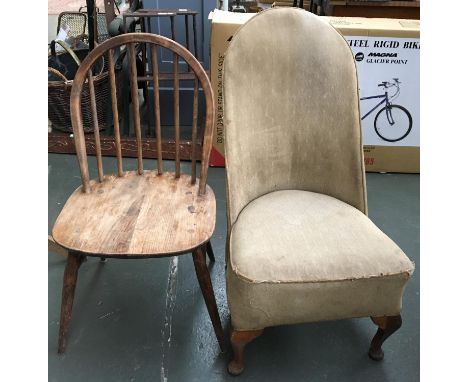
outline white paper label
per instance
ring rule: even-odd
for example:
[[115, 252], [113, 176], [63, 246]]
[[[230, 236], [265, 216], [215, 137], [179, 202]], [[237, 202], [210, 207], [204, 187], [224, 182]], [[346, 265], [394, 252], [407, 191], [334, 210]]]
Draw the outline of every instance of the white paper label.
[[[420, 54], [420, 46], [419, 39], [382, 37], [350, 36], [345, 36], [352, 49], [356, 62], [358, 72], [361, 103], [361, 113], [364, 145], [395, 146], [420, 146], [420, 125], [420, 98], [419, 94], [420, 82], [419, 76]], [[386, 81], [386, 86], [377, 86]], [[388, 105], [385, 96], [386, 91], [388, 96]], [[368, 99], [362, 99], [368, 97], [377, 97]], [[375, 106], [375, 110], [368, 114]]]

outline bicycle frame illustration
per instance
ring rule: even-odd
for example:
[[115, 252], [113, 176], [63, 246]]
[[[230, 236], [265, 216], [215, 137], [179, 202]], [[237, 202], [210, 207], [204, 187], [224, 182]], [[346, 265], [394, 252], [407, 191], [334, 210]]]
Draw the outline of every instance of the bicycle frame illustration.
[[[394, 78], [392, 82], [387, 82], [385, 81], [377, 86], [386, 88], [384, 94], [382, 94], [360, 98], [361, 101], [375, 99], [383, 99], [363, 116], [361, 118], [362, 121], [382, 105], [384, 105], [377, 113], [374, 122], [374, 127], [375, 131], [380, 138], [388, 142], [396, 142], [402, 140], [410, 133], [412, 126], [412, 117], [410, 113], [407, 109], [400, 105], [393, 104], [391, 101], [397, 98], [400, 92], [400, 85], [401, 83], [398, 78]], [[389, 97], [388, 90], [386, 90], [394, 86], [396, 89], [395, 93]]]

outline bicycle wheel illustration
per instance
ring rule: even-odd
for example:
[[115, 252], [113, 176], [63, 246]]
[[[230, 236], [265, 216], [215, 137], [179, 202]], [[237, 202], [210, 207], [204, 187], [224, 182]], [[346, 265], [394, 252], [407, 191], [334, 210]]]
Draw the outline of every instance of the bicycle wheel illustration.
[[384, 107], [378, 111], [374, 121], [374, 127], [378, 136], [384, 140], [390, 142], [396, 142], [402, 140], [410, 133], [412, 126], [412, 117], [407, 109], [399, 105], [390, 105]]

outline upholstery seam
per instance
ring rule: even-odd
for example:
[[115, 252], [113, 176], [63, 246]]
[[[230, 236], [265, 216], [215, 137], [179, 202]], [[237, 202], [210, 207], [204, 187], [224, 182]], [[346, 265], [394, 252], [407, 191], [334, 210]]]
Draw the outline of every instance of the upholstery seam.
[[[279, 281], [263, 280], [254, 280], [244, 275], [238, 271], [238, 268], [233, 265], [232, 258], [232, 231], [240, 216], [244, 209], [259, 198], [272, 193], [284, 191], [302, 191], [300, 190], [292, 189], [290, 190], [282, 190], [269, 192], [254, 199], [245, 205], [239, 213], [235, 221], [229, 229], [229, 237], [226, 239], [229, 240], [229, 264], [234, 274], [241, 279], [250, 283], [261, 284], [278, 284], [283, 283], [294, 284], [326, 283], [329, 282], [340, 282], [347, 281], [366, 280], [375, 278], [392, 277], [407, 274], [408, 278], [413, 274], [415, 267], [414, 261], [410, 260], [414, 268], [395, 273], [355, 278], [349, 278], [333, 280], [300, 281], [294, 280]], [[336, 198], [335, 199], [346, 204], [362, 213], [359, 209], [351, 205]], [[329, 195], [316, 193], [318, 194], [332, 197]], [[312, 191], [304, 191], [308, 193]]]
[[347, 46], [352, 59], [355, 72], [356, 84], [356, 93], [358, 101], [358, 115], [360, 147], [361, 155], [360, 154], [361, 170], [361, 179], [362, 193], [363, 211], [365, 215], [368, 215], [367, 196], [366, 186], [365, 182], [366, 172], [365, 174], [364, 156], [362, 130], [361, 120], [360, 118], [361, 114], [360, 105], [359, 80], [357, 68], [353, 53], [350, 46], [346, 39], [341, 32], [337, 30], [334, 26], [327, 21], [327, 24], [331, 26], [341, 37], [345, 42]]
[[[317, 280], [313, 281], [287, 280], [282, 281], [260, 280], [255, 280], [248, 277], [242, 274], [238, 269], [238, 268], [233, 266], [232, 261], [232, 256], [230, 256], [229, 263], [231, 269], [236, 276], [240, 279], [249, 283], [254, 284], [318, 284], [338, 282], [353, 281], [368, 280], [378, 278], [390, 278], [405, 274], [409, 277], [413, 274], [414, 270], [414, 263], [412, 260], [413, 268], [411, 269], [405, 270], [401, 272], [388, 274], [377, 275], [355, 278], [348, 278], [332, 280]], [[231, 240], [228, 246], [231, 254]]]

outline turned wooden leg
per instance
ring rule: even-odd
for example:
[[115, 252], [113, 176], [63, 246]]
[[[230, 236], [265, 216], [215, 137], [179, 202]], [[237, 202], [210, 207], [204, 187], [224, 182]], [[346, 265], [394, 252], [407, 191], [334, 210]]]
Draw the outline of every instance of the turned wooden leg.
[[241, 374], [244, 369], [244, 349], [247, 344], [262, 334], [263, 329], [258, 330], [246, 331], [231, 330], [230, 340], [233, 352], [233, 357], [228, 366], [228, 372], [232, 375], [236, 376]]
[[371, 317], [372, 321], [378, 326], [377, 332], [372, 340], [368, 354], [371, 359], [377, 361], [381, 361], [384, 357], [384, 353], [381, 347], [384, 341], [391, 335], [400, 328], [402, 324], [402, 320], [400, 315], [395, 316], [381, 317]]
[[78, 269], [86, 257], [71, 251], [70, 251], [67, 258], [67, 261], [64, 273], [62, 295], [62, 299], [60, 323], [59, 336], [58, 353], [62, 353], [65, 351], [66, 343], [66, 336], [68, 329], [71, 316], [76, 283], [77, 281]]
[[222, 328], [218, 311], [210, 276], [206, 263], [205, 254], [203, 250], [199, 246], [192, 254], [197, 277], [211, 320], [218, 342], [222, 352], [225, 352], [225, 345]]
[[215, 262], [215, 258], [211, 243], [209, 240], [206, 247], [208, 256], [211, 262]]

